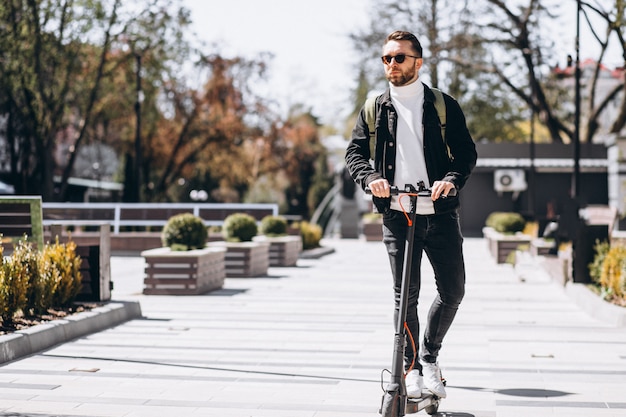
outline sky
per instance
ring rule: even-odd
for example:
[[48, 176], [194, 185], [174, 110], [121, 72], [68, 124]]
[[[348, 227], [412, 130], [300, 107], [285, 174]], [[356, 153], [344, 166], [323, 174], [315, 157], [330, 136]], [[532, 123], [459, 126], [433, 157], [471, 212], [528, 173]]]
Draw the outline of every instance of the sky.
[[321, 118], [322, 123], [333, 124], [342, 120], [349, 114], [350, 93], [356, 80], [352, 63], [354, 56], [348, 35], [367, 22], [367, 9], [370, 2], [363, 0], [319, 0], [311, 1], [289, 0], [232, 0], [226, 1], [204, 0], [184, 0], [183, 4], [190, 9], [195, 31], [199, 37], [208, 43], [218, 42], [220, 52], [226, 56], [242, 56], [251, 58], [262, 52], [272, 52], [275, 56], [271, 63], [269, 74], [272, 97], [282, 103], [281, 110], [285, 112], [291, 104], [304, 102], [313, 106], [313, 113]]
[[[368, 24], [371, 2], [366, 0], [317, 0], [313, 1], [291, 0], [183, 0], [183, 4], [190, 10], [194, 29], [199, 38], [210, 44], [217, 43], [221, 54], [228, 56], [242, 56], [251, 58], [262, 52], [271, 52], [275, 55], [268, 72], [270, 79], [266, 88], [272, 98], [281, 103], [281, 114], [285, 115], [290, 105], [300, 103], [311, 105], [314, 114], [320, 117], [322, 123], [341, 127], [343, 122], [350, 112], [350, 95], [355, 86], [356, 78], [355, 53], [347, 36]], [[564, 13], [563, 22], [554, 28], [558, 50], [560, 64], [564, 65], [567, 54], [574, 55], [576, 6], [560, 10]], [[581, 37], [580, 60], [590, 57], [597, 57], [595, 42], [584, 31]], [[609, 65], [621, 62], [619, 51], [613, 48], [613, 53], [605, 60]]]

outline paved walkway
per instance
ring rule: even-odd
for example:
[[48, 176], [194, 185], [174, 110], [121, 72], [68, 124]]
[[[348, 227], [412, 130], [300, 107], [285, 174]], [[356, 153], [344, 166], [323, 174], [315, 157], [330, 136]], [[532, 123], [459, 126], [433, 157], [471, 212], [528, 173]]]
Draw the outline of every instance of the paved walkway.
[[[392, 299], [386, 254], [381, 243], [350, 240], [331, 240], [324, 243], [337, 251], [320, 259], [302, 260], [294, 268], [271, 268], [268, 278], [228, 279], [224, 289], [201, 297], [141, 296], [143, 259], [115, 257], [112, 264], [115, 300], [139, 300], [144, 317], [0, 367], [0, 416], [202, 417], [352, 417], [377, 416], [381, 398], [380, 371], [390, 366], [393, 336]], [[466, 297], [439, 358], [448, 384], [448, 398], [441, 403], [439, 415], [451, 417], [626, 416], [626, 328], [609, 326], [589, 316], [540, 268], [527, 269], [523, 283], [509, 265], [496, 265], [489, 256], [483, 239], [466, 239], [468, 281]], [[432, 274], [427, 266], [422, 300], [430, 300], [434, 292]], [[423, 302], [421, 314], [425, 315], [428, 302]]]

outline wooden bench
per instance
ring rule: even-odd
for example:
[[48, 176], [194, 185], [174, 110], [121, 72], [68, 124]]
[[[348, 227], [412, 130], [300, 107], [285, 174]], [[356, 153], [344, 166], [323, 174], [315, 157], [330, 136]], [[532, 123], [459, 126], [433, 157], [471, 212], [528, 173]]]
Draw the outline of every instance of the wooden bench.
[[0, 198], [0, 232], [4, 249], [4, 254], [7, 255], [11, 253], [15, 244], [26, 235], [33, 245], [39, 248], [43, 248], [42, 204], [40, 196], [4, 196]]

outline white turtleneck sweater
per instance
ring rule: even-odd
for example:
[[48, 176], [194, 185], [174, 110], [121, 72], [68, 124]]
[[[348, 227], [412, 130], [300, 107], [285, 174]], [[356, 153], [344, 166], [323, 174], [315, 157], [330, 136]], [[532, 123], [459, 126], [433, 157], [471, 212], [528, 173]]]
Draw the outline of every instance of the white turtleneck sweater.
[[[396, 135], [397, 140], [394, 184], [402, 190], [407, 183], [416, 186], [418, 181], [424, 181], [425, 186], [430, 187], [424, 156], [423, 118], [424, 85], [417, 80], [410, 84], [398, 87], [390, 84], [390, 90], [392, 102], [398, 114], [398, 119]], [[397, 197], [392, 197], [391, 208], [395, 210], [402, 210]], [[405, 208], [407, 203], [403, 201]]]

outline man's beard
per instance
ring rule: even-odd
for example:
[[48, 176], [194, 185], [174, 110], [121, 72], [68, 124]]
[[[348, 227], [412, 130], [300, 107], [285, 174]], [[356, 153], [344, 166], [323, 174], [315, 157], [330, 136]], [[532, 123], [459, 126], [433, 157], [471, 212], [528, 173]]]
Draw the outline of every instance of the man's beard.
[[388, 81], [395, 86], [403, 86], [413, 81], [416, 75], [416, 71], [412, 66], [408, 71], [404, 72], [405, 71], [400, 70], [400, 74], [396, 73], [391, 74], [387, 76]]

